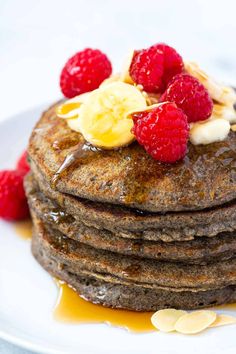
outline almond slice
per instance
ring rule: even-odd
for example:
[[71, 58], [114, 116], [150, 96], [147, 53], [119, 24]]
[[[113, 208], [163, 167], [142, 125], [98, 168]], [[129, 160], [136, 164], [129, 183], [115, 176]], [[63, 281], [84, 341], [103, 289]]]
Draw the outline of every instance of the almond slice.
[[128, 55], [122, 66], [121, 76], [121, 80], [126, 83], [130, 84], [134, 84], [134, 82], [131, 77], [129, 73], [129, 69], [135, 52], [133, 51], [135, 50], [131, 50]]
[[235, 124], [231, 126], [231, 130], [235, 132], [236, 132], [236, 124]]
[[234, 324], [236, 323], [236, 318], [232, 316], [223, 314], [219, 314], [221, 315], [217, 315], [216, 320], [208, 327], [215, 327], [227, 325]]
[[188, 313], [184, 315], [178, 319], [175, 325], [175, 330], [183, 334], [193, 334], [198, 333], [202, 331], [208, 327], [215, 321], [216, 317], [216, 313], [212, 311], [204, 310]]
[[181, 310], [171, 309], [164, 309], [156, 312], [152, 315], [151, 320], [151, 321], [155, 328], [159, 329], [161, 331], [166, 332], [170, 332], [175, 330], [175, 324], [178, 319], [182, 316], [186, 314], [186, 312]]

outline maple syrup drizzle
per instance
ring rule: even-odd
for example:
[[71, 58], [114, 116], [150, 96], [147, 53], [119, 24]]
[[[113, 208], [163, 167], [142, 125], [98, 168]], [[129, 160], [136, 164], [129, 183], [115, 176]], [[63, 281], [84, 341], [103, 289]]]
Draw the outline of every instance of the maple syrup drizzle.
[[22, 239], [31, 239], [32, 235], [32, 223], [31, 219], [27, 219], [27, 220], [18, 221], [14, 223], [14, 230], [18, 236], [19, 235]]
[[105, 323], [117, 327], [124, 328], [132, 332], [149, 332], [155, 330], [155, 329], [151, 322], [152, 312], [139, 312], [124, 310], [107, 308], [101, 305], [94, 304], [85, 300], [81, 297], [70, 287], [62, 281], [56, 280], [56, 283], [59, 288], [59, 295], [54, 311], [54, 318], [61, 322], [82, 324], [87, 323]]
[[53, 176], [51, 180], [51, 187], [54, 189], [56, 186], [57, 182], [64, 173], [69, 170], [69, 169], [76, 161], [83, 160], [95, 153], [100, 151], [101, 150], [93, 146], [86, 142], [86, 143], [82, 144], [78, 144], [72, 152], [66, 156], [63, 162], [59, 168]]

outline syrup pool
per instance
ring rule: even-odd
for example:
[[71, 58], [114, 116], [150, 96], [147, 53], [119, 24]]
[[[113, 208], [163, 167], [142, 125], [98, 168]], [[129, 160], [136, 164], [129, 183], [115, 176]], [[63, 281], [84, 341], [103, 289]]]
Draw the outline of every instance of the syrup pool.
[[[70, 287], [62, 281], [56, 280], [59, 291], [57, 302], [53, 312], [54, 317], [57, 321], [76, 324], [93, 323], [105, 323], [117, 327], [123, 328], [133, 332], [141, 333], [144, 332], [150, 332], [156, 330], [152, 324], [151, 321], [152, 312], [138, 312], [125, 310], [121, 310], [108, 308], [88, 302], [81, 297]], [[14, 222], [14, 229], [17, 235], [26, 240], [32, 238], [32, 221], [29, 219], [24, 221]], [[214, 307], [213, 310], [230, 311], [236, 311], [236, 303], [232, 304], [228, 304]]]
[[105, 323], [117, 327], [124, 328], [132, 332], [148, 332], [156, 330], [152, 324], [151, 321], [152, 312], [138, 312], [114, 309], [108, 308], [88, 302], [82, 298], [72, 289], [66, 283], [56, 280], [56, 282], [59, 288], [59, 293], [57, 302], [54, 311], [54, 318], [60, 322], [73, 323]]
[[31, 219], [27, 219], [27, 220], [18, 221], [14, 223], [14, 229], [15, 233], [23, 239], [31, 239], [32, 235], [32, 223]]
[[234, 304], [230, 304], [220, 305], [213, 308], [214, 310], [218, 310], [225, 311], [225, 310], [232, 311], [236, 311], [236, 303], [232, 303]]

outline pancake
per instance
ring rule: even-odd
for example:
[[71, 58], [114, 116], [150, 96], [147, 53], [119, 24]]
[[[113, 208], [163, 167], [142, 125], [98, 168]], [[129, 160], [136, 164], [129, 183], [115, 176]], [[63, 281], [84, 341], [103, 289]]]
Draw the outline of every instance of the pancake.
[[161, 240], [167, 242], [175, 240], [180, 241], [191, 240], [199, 236], [206, 236], [211, 237], [223, 232], [233, 232], [236, 228], [236, 209], [235, 202], [228, 203], [211, 209], [206, 209], [201, 211], [187, 212], [153, 213], [141, 212], [138, 210], [131, 209], [115, 205], [93, 202], [53, 190], [43, 177], [36, 165], [31, 160], [31, 168], [34, 174], [34, 178], [39, 186], [40, 189], [48, 198], [53, 200], [69, 214], [70, 214], [77, 220], [85, 225], [110, 231], [120, 237], [137, 239], [152, 240], [152, 241]]
[[[67, 282], [82, 296], [90, 301], [112, 307], [130, 309], [138, 311], [148, 311], [171, 307], [178, 308], [192, 309], [236, 301], [236, 285], [235, 262], [223, 262], [218, 265], [208, 267], [202, 266], [182, 266], [177, 269], [169, 264], [157, 262], [153, 265], [148, 260], [145, 267], [140, 265], [147, 272], [141, 275], [137, 267], [137, 259], [128, 260], [123, 257], [117, 258], [108, 253], [104, 254], [73, 240], [66, 239], [62, 234], [49, 231], [42, 222], [33, 213], [34, 225], [34, 230], [32, 244], [32, 251], [35, 257], [44, 268], [53, 275]], [[151, 279], [150, 274], [155, 269], [155, 278]], [[165, 272], [167, 279], [163, 277]], [[156, 282], [151, 284], [150, 280]], [[161, 279], [165, 282], [165, 287]], [[108, 263], [113, 260], [112, 264]]]
[[55, 116], [55, 105], [44, 113], [32, 132], [28, 150], [30, 158], [37, 166], [47, 181], [55, 190], [70, 194], [93, 201], [120, 205], [152, 212], [180, 211], [187, 210], [199, 210], [216, 206], [232, 201], [236, 198], [236, 144], [235, 133], [231, 132], [225, 141], [204, 146], [196, 146], [189, 144], [187, 155], [184, 160], [172, 165], [162, 164], [152, 159], [136, 141], [129, 146], [118, 150], [104, 151], [94, 148], [86, 144], [82, 136], [69, 128], [64, 120]]
[[116, 253], [96, 249], [69, 238], [58, 231], [52, 229], [32, 213], [34, 222], [35, 234], [42, 238], [46, 248], [50, 248], [51, 254], [57, 257], [58, 262], [64, 263], [70, 268], [71, 272], [95, 276], [101, 279], [115, 283], [126, 284], [133, 283], [147, 288], [164, 289], [174, 291], [203, 291], [217, 289], [232, 285], [236, 285], [236, 258], [229, 260], [206, 265], [191, 265], [179, 264], [149, 260], [131, 256], [127, 257]]
[[236, 256], [236, 232], [230, 233], [223, 233], [211, 238], [203, 237], [191, 241], [175, 242], [167, 242], [159, 241], [155, 242], [138, 239], [137, 240], [119, 237], [116, 234], [103, 229], [98, 230], [97, 228], [87, 226], [77, 220], [52, 200], [46, 197], [38, 188], [36, 183], [32, 178], [32, 176], [28, 176], [25, 182], [30, 208], [43, 222], [48, 224], [51, 228], [59, 231], [70, 238], [98, 249], [106, 250], [123, 254], [168, 261], [171, 262], [179, 262], [193, 264], [204, 264], [231, 258]]
[[90, 301], [112, 307], [146, 311], [172, 307], [176, 308], [191, 309], [236, 301], [236, 144], [235, 133], [231, 132], [225, 141], [204, 146], [188, 145], [188, 153], [184, 160], [172, 165], [162, 164], [152, 159], [139, 144], [134, 142], [130, 146], [116, 150], [102, 151], [85, 142], [81, 134], [71, 130], [63, 119], [57, 118], [55, 111], [57, 104], [48, 109], [42, 116], [32, 132], [28, 150], [32, 173], [25, 178], [25, 187], [33, 220], [34, 228], [32, 243], [32, 251], [36, 259], [48, 272], [71, 285], [79, 294]]

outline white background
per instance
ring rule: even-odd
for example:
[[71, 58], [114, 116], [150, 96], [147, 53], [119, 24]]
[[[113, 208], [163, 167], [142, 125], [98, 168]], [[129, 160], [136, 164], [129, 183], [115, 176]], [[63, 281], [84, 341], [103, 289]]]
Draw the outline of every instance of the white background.
[[175, 0], [69, 0], [63, 1], [57, 0], [0, 0], [0, 120], [4, 118], [33, 106], [56, 99], [60, 96], [58, 81], [60, 71], [68, 57], [87, 46], [96, 47], [105, 51], [114, 63], [114, 70], [119, 70], [124, 57], [131, 48], [141, 48], [159, 41], [164, 41], [173, 46], [186, 58], [196, 60], [212, 73], [227, 82], [236, 83], [236, 48], [235, 44], [236, 28], [236, 2], [232, 0]]
[[[50, 102], [61, 96], [58, 83], [60, 71], [68, 57], [87, 46], [101, 49], [108, 54], [113, 63], [114, 71], [118, 71], [129, 50], [133, 48], [141, 48], [160, 41], [165, 42], [175, 47], [185, 58], [195, 60], [211, 73], [221, 80], [236, 85], [236, 0], [231, 0], [129, 0], [0, 0], [0, 121], [14, 114], [45, 102]], [[0, 341], [0, 353], [26, 353]]]

